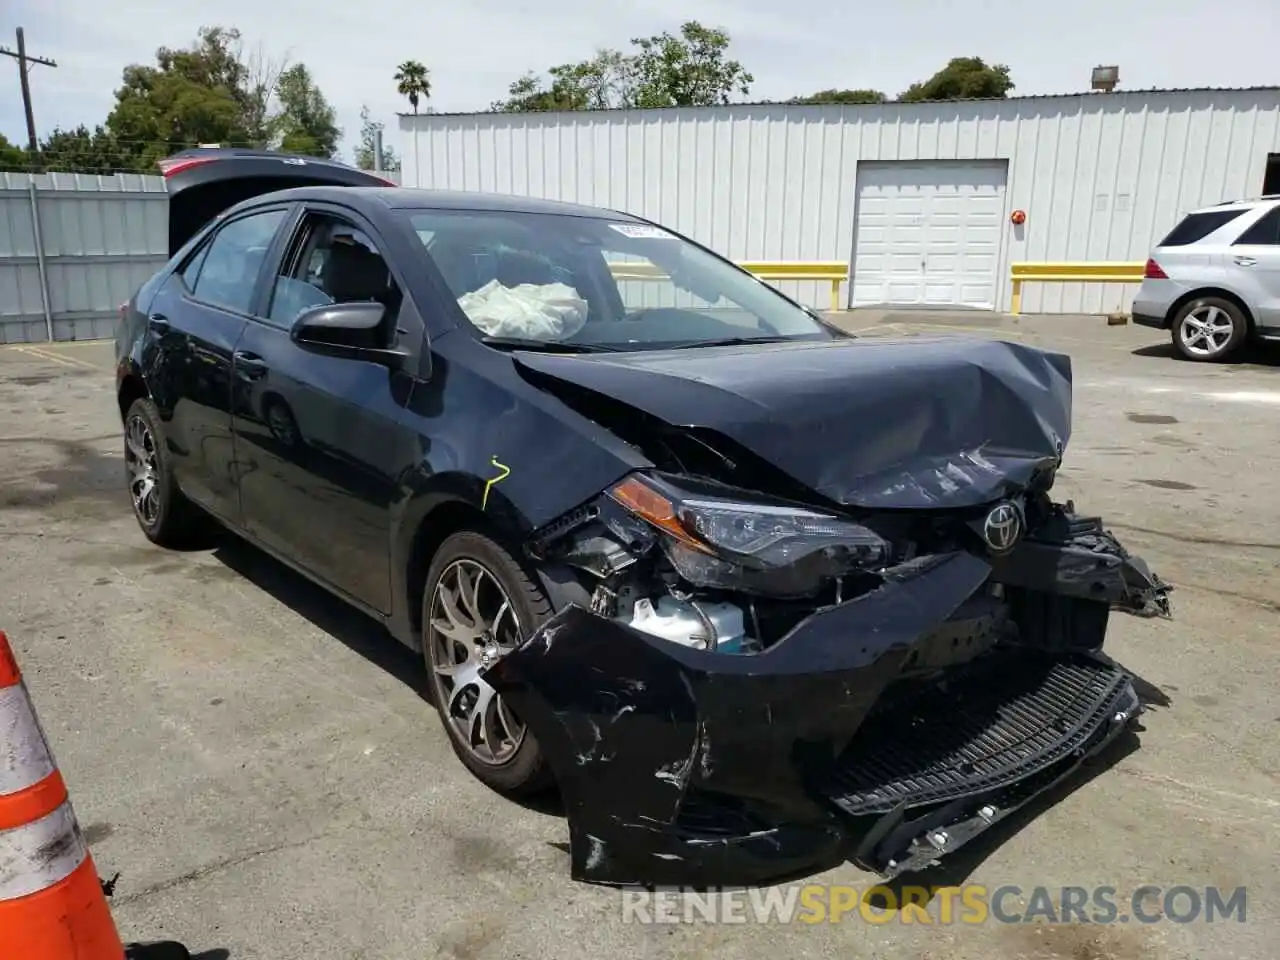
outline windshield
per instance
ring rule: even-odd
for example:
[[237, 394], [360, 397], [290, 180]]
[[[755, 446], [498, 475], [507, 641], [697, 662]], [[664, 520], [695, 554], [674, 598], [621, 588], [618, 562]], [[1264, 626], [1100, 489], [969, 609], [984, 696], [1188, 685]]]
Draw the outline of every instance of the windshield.
[[625, 221], [554, 214], [495, 211], [414, 211], [405, 214], [465, 315], [486, 340], [536, 347], [559, 344], [617, 350], [696, 346], [728, 341], [831, 339], [837, 335], [803, 309], [744, 272], [691, 243], [657, 227]]

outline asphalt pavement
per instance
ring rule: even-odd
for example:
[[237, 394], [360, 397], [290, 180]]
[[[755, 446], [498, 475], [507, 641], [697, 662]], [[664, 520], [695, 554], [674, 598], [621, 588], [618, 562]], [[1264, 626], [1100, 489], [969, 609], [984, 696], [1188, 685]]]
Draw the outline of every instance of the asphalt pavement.
[[[1076, 785], [963, 850], [934, 883], [1052, 888], [1112, 886], [1121, 902], [1140, 886], [1247, 889], [1246, 920], [1137, 923], [942, 922], [894, 913], [869, 919], [856, 909], [839, 923], [626, 923], [622, 894], [569, 881], [565, 823], [556, 810], [522, 808], [486, 790], [457, 763], [422, 688], [422, 665], [370, 622], [252, 548], [226, 536], [209, 550], [172, 554], [149, 545], [136, 528], [127, 503], [108, 345], [91, 343], [0, 347], [0, 627], [10, 634], [101, 872], [120, 875], [113, 906], [126, 939], [174, 937], [208, 960], [421, 960], [425, 958], [696, 958], [855, 957], [880, 960], [1261, 960], [1280, 942], [1276, 843], [1280, 824], [1280, 358], [1256, 351], [1239, 364], [1204, 366], [1177, 361], [1159, 333], [1083, 317], [1003, 317], [959, 312], [860, 311], [839, 320], [872, 336], [995, 335], [1070, 353], [1076, 376], [1075, 429], [1058, 493], [1103, 516], [1124, 541], [1176, 585], [1173, 622], [1114, 617], [1108, 650], [1139, 675], [1147, 710], [1143, 730]], [[812, 880], [866, 889], [875, 878], [846, 865]]]

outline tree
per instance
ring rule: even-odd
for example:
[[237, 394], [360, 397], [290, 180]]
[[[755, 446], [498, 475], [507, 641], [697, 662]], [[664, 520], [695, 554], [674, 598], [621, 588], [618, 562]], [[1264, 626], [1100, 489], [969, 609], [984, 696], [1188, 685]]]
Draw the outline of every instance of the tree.
[[988, 65], [979, 57], [960, 57], [951, 59], [948, 64], [924, 82], [912, 84], [898, 99], [907, 102], [971, 99], [993, 99], [1004, 98], [1015, 86], [1010, 77], [1009, 67], [1002, 65]]
[[51, 172], [75, 172], [95, 174], [108, 174], [135, 169], [131, 152], [125, 147], [121, 146], [111, 134], [100, 125], [91, 131], [83, 124], [73, 130], [67, 131], [56, 129], [40, 144], [41, 162], [45, 170]]
[[123, 70], [122, 85], [116, 92], [117, 103], [107, 118], [107, 127], [116, 138], [133, 146], [141, 161], [151, 152], [162, 156], [186, 146], [206, 142], [266, 145], [265, 93], [248, 87], [248, 69], [239, 56], [240, 33], [236, 30], [216, 27], [201, 27], [196, 44], [188, 49], [158, 48], [155, 66], [129, 65]]
[[285, 151], [331, 159], [336, 153], [342, 130], [336, 125], [336, 112], [316, 86], [306, 66], [300, 63], [286, 69], [279, 75], [276, 91], [280, 111], [273, 117], [272, 142]]
[[[368, 106], [362, 106], [360, 113], [361, 127], [359, 139], [354, 151], [355, 166], [363, 170], [372, 170], [376, 167], [374, 161], [377, 142], [377, 134], [384, 129], [383, 123], [372, 120]], [[392, 148], [384, 144], [382, 150], [382, 162], [381, 169], [388, 171], [400, 170], [400, 162]]]
[[26, 150], [19, 146], [12, 144], [0, 133], [0, 171], [24, 171], [28, 169], [30, 163]]
[[396, 71], [395, 78], [397, 85], [397, 91], [408, 99], [415, 115], [419, 112], [420, 100], [429, 99], [431, 94], [431, 83], [428, 68], [419, 61], [407, 60], [400, 64]]
[[668, 32], [631, 41], [634, 51], [630, 54], [604, 48], [588, 60], [556, 66], [547, 71], [548, 81], [531, 72], [510, 84], [507, 99], [493, 102], [491, 110], [505, 112], [571, 111], [634, 107], [668, 107], [728, 103], [735, 94], [746, 95], [754, 79], [738, 61], [726, 59], [729, 37], [724, 31], [708, 28], [693, 20], [682, 24], [679, 37]]
[[[155, 161], [179, 150], [204, 143], [263, 148], [285, 148], [320, 156], [332, 156], [342, 132], [335, 125], [333, 112], [304, 65], [287, 66], [287, 59], [270, 59], [261, 48], [247, 53], [239, 29], [208, 25], [199, 29], [196, 41], [190, 48], [158, 48], [154, 65], [127, 65], [104, 129], [122, 169], [155, 172]], [[97, 134], [90, 134], [88, 150]]]
[[583, 110], [596, 110], [634, 104], [636, 75], [634, 58], [627, 57], [618, 51], [603, 49], [589, 60], [574, 64], [562, 65], [548, 70], [552, 81], [552, 94], [557, 101], [573, 105], [568, 109]]
[[553, 67], [547, 72], [551, 82], [548, 88], [536, 74], [528, 73], [510, 85], [508, 99], [494, 103], [490, 109], [502, 112], [536, 112], [602, 109], [633, 105], [633, 62], [618, 51], [601, 50], [590, 60]]
[[531, 70], [509, 85], [507, 99], [493, 102], [490, 107], [491, 112], [508, 112], [515, 113], [546, 112], [577, 109], [569, 103], [561, 101], [554, 90], [544, 88], [540, 77]]
[[290, 65], [287, 57], [271, 58], [260, 44], [252, 53], [246, 55], [237, 40], [236, 45], [236, 55], [244, 67], [244, 92], [245, 126], [253, 142], [264, 142], [272, 136], [272, 100], [276, 97], [280, 80]]
[[870, 89], [829, 89], [802, 97], [795, 97], [786, 102], [793, 104], [876, 104], [886, 102], [886, 95], [881, 91]]
[[727, 104], [733, 94], [747, 95], [754, 78], [738, 61], [725, 59], [730, 39], [725, 31], [705, 27], [696, 21], [687, 21], [680, 27], [680, 36], [676, 37], [667, 32], [647, 38], [632, 39], [639, 52], [632, 59], [634, 82], [633, 102], [636, 107], [667, 107]]

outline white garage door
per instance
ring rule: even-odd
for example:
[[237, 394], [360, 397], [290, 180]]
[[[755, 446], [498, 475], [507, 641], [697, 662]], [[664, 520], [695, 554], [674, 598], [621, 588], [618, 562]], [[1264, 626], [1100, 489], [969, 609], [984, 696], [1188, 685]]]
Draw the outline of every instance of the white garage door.
[[859, 163], [857, 178], [858, 193], [854, 247], [852, 298], [854, 305], [887, 304], [959, 305], [994, 309], [1007, 168], [1006, 161]]

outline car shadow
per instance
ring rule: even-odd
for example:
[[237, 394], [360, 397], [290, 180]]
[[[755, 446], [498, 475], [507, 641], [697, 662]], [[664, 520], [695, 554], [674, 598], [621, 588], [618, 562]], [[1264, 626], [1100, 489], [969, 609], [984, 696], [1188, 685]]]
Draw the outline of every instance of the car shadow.
[[224, 948], [216, 948], [193, 953], [181, 944], [171, 941], [161, 942], [131, 943], [126, 946], [124, 960], [231, 960], [231, 952]]
[[[420, 655], [408, 649], [391, 635], [384, 626], [255, 546], [227, 531], [220, 530], [211, 545], [213, 557], [230, 569], [306, 619], [315, 626], [396, 679], [428, 703], [434, 703], [426, 667]], [[499, 795], [535, 813], [563, 818], [566, 812], [559, 793], [552, 789], [529, 796]]]
[[1133, 674], [1132, 681], [1135, 692], [1144, 708], [1169, 708], [1172, 704], [1172, 699], [1162, 688], [1139, 676]]
[[[1206, 364], [1203, 366], [1232, 367], [1251, 367], [1263, 369], [1280, 369], [1280, 345], [1264, 342], [1248, 344], [1236, 355], [1216, 364]], [[1129, 353], [1134, 357], [1172, 361], [1190, 365], [1194, 362], [1185, 360], [1175, 351], [1171, 343], [1166, 341], [1136, 348]]]
[[425, 665], [420, 656], [393, 638], [382, 624], [358, 610], [263, 551], [230, 533], [224, 531], [217, 534], [211, 556], [376, 666], [388, 673], [425, 700], [431, 701]]

